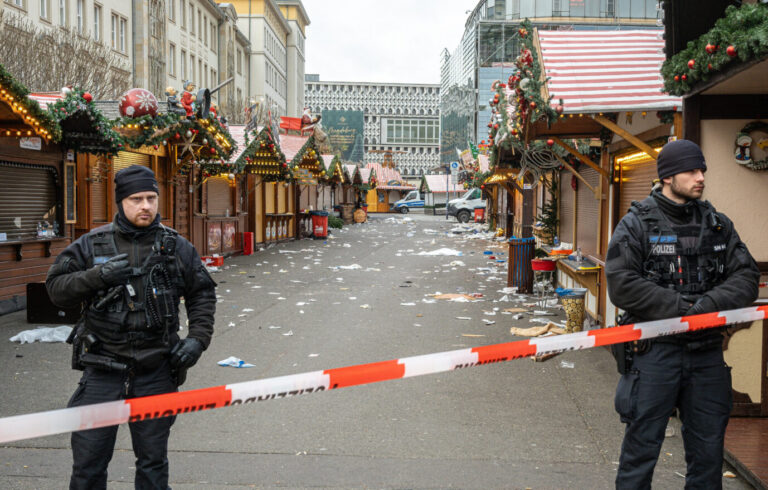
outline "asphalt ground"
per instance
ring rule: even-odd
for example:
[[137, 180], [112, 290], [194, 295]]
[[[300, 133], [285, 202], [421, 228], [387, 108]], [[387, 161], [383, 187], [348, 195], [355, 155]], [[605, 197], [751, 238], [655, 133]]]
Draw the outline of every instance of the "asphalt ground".
[[[176, 489], [302, 488], [613, 488], [623, 429], [612, 403], [617, 376], [612, 358], [606, 348], [564, 353], [543, 363], [527, 359], [178, 416], [170, 439], [171, 486]], [[455, 220], [412, 212], [406, 217], [395, 215], [372, 216], [368, 223], [335, 229], [327, 240], [300, 240], [269, 247], [250, 256], [228, 257], [222, 270], [212, 274], [220, 286], [213, 343], [190, 373], [184, 390], [511, 341], [510, 327], [538, 326], [533, 320], [565, 321], [561, 308], [545, 308], [552, 316], [502, 314], [505, 308], [522, 307], [531, 312], [540, 308], [501, 291], [506, 285], [507, 245], [471, 231], [454, 234]], [[70, 369], [70, 346], [59, 343], [20, 344], [0, 341], [1, 417], [65, 407], [80, 375]], [[68, 434], [13, 442], [0, 447], [0, 489], [58, 489], [67, 487], [71, 462]], [[654, 478], [654, 488], [683, 488], [686, 463], [677, 419], [670, 425], [675, 434], [665, 440]], [[134, 463], [129, 432], [122, 426], [109, 473], [109, 488], [132, 489]], [[26, 323], [24, 311], [0, 317], [0, 339], [37, 326]], [[455, 302], [431, 298], [436, 293], [483, 294], [476, 302]], [[218, 366], [217, 362], [233, 355], [256, 366], [245, 370]], [[751, 488], [739, 477], [723, 479], [725, 489]], [[462, 252], [461, 256], [420, 256], [443, 248]]]

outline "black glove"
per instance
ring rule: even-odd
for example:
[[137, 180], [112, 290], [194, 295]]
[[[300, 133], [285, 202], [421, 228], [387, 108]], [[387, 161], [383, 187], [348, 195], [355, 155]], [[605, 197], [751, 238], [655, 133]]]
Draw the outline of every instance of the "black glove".
[[703, 296], [697, 300], [695, 304], [687, 311], [686, 316], [693, 315], [715, 312], [717, 311], [717, 307], [713, 300], [708, 296]]
[[204, 349], [202, 343], [198, 340], [194, 338], [185, 338], [175, 345], [171, 351], [170, 363], [173, 368], [180, 369], [186, 369], [196, 364]]
[[680, 294], [678, 302], [678, 315], [683, 316], [689, 314], [688, 312], [694, 304], [701, 299], [702, 296], [698, 294]]
[[102, 280], [108, 287], [124, 284], [129, 280], [132, 270], [127, 259], [128, 255], [124, 253], [115, 256], [111, 258], [106, 262], [100, 266], [99, 275]]

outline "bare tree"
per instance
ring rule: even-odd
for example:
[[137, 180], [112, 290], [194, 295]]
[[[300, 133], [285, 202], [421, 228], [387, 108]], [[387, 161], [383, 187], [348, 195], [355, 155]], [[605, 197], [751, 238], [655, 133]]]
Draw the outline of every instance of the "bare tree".
[[73, 29], [39, 27], [27, 20], [4, 9], [0, 14], [0, 63], [20, 82], [33, 91], [58, 91], [62, 86], [73, 85], [89, 92], [97, 99], [115, 99], [131, 87], [131, 72], [127, 62], [107, 46], [88, 37], [83, 37]]

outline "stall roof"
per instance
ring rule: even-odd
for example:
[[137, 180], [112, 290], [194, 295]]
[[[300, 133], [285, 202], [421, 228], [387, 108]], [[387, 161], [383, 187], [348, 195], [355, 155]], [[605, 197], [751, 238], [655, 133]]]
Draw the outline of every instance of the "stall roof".
[[569, 114], [621, 111], [682, 109], [682, 98], [662, 94], [663, 82], [660, 73], [660, 67], [665, 58], [662, 50], [664, 46], [663, 30], [657, 29], [610, 31], [597, 30], [585, 31], [538, 31], [542, 61], [546, 77], [551, 77], [546, 86], [554, 106], [563, 98], [564, 113]]
[[229, 132], [236, 144], [236, 149], [230, 156], [228, 160], [231, 162], [235, 162], [246, 149], [247, 148], [245, 140], [246, 131], [245, 130], [245, 125], [229, 125], [228, 128]]
[[385, 167], [376, 162], [366, 164], [367, 168], [373, 169], [378, 180], [377, 189], [384, 190], [415, 190], [417, 187], [407, 184], [405, 184], [399, 171], [393, 168]]
[[445, 174], [439, 175], [423, 175], [420, 187], [423, 191], [435, 193], [458, 192], [465, 192], [464, 188], [458, 184], [453, 184], [449, 175]]
[[39, 106], [44, 110], [47, 110], [49, 105], [53, 105], [59, 100], [63, 99], [65, 95], [60, 92], [41, 92], [37, 93], [30, 93], [28, 96], [29, 98], [37, 101]]
[[360, 168], [359, 171], [361, 178], [363, 184], [368, 184], [373, 174], [372, 169], [368, 168]]
[[357, 183], [361, 183], [361, 179], [359, 169], [360, 168], [353, 164], [343, 164], [343, 169], [346, 176], [349, 184]]
[[307, 142], [310, 136], [304, 136], [281, 134], [280, 137], [280, 146], [286, 158], [286, 161], [291, 162], [299, 151], [300, 151]]

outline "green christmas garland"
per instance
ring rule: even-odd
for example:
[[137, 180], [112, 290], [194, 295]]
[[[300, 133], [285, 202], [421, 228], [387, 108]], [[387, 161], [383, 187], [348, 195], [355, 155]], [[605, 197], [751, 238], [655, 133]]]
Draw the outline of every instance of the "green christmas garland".
[[270, 152], [273, 152], [277, 158], [275, 164], [280, 167], [280, 174], [264, 174], [262, 178], [266, 182], [279, 181], [287, 181], [293, 178], [293, 174], [291, 169], [286, 162], [286, 158], [279, 145], [274, 139], [268, 126], [263, 129], [254, 135], [253, 141], [251, 141], [247, 132], [245, 136], [245, 149], [234, 163], [242, 168], [245, 172], [255, 159], [257, 153], [266, 149]]
[[[206, 152], [200, 152], [195, 156], [198, 161], [218, 162], [222, 163], [236, 150], [236, 143], [227, 130], [221, 126], [218, 120], [213, 117], [203, 120], [195, 118], [189, 118], [173, 113], [167, 113], [154, 116], [146, 115], [136, 118], [126, 116], [115, 119], [113, 123], [115, 127], [128, 130], [138, 130], [136, 134], [127, 134], [123, 136], [125, 142], [129, 147], [137, 148], [144, 146], [158, 146], [180, 141], [182, 137], [188, 130], [201, 140], [206, 140], [205, 146], [210, 150]], [[221, 134], [230, 144], [229, 148], [225, 148], [217, 142], [214, 136], [215, 132]]]
[[[63, 131], [62, 142], [65, 149], [70, 149], [77, 152], [108, 156], [114, 156], [124, 148], [123, 137], [112, 129], [112, 122], [106, 118], [84, 96], [84, 92], [78, 88], [74, 88], [66, 96], [48, 107], [48, 111], [52, 118], [57, 121]], [[78, 121], [85, 121], [87, 126], [83, 131], [76, 131], [67, 129], [68, 124]]]
[[[492, 87], [496, 92], [491, 102], [493, 115], [489, 124], [489, 138], [493, 143], [490, 157], [491, 165], [497, 165], [501, 149], [510, 150], [521, 150], [525, 148], [524, 131], [530, 125], [544, 118], [549, 126], [559, 118], [558, 110], [551, 106], [552, 97], [545, 99], [541, 96], [542, 90], [549, 78], [542, 80], [542, 66], [534, 45], [533, 30], [530, 20], [526, 19], [520, 25], [518, 32], [522, 47], [520, 53], [515, 62], [518, 72], [508, 78], [507, 83], [498, 83]], [[507, 110], [510, 104], [515, 104], [514, 119], [511, 121]], [[514, 92], [508, 98], [506, 92], [507, 87]], [[560, 99], [559, 112], [562, 112], [562, 99]]]
[[725, 16], [717, 20], [711, 30], [697, 39], [689, 42], [686, 48], [663, 63], [661, 71], [664, 81], [664, 89], [667, 93], [678, 96], [689, 93], [698, 82], [707, 80], [714, 74], [722, 71], [736, 61], [744, 62], [765, 57], [768, 53], [768, 6], [762, 3], [750, 4], [743, 3], [740, 7], [728, 6], [725, 12]]
[[51, 142], [58, 142], [61, 138], [61, 130], [58, 124], [47, 112], [43, 110], [35, 100], [27, 98], [30, 92], [24, 85], [20, 83], [0, 64], [0, 90], [13, 97], [15, 101], [23, 105], [27, 110], [29, 115], [33, 116], [40, 124], [51, 136]]

